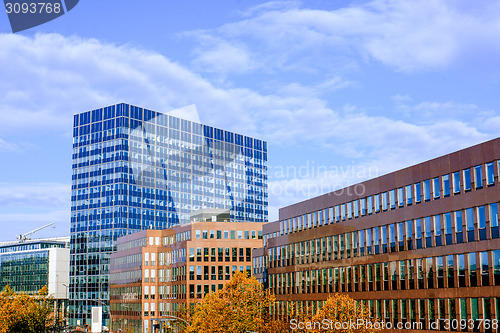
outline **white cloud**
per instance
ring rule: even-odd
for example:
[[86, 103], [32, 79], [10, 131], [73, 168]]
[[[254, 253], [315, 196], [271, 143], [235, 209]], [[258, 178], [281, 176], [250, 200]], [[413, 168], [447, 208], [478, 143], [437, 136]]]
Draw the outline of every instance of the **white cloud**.
[[221, 75], [223, 75], [228, 72], [241, 74], [252, 70], [255, 66], [256, 61], [250, 51], [246, 49], [244, 45], [237, 45], [234, 43], [230, 43], [224, 40], [212, 37], [207, 35], [208, 36], [198, 36], [202, 47], [195, 50], [195, 60], [194, 65], [198, 70], [203, 71], [215, 72]]
[[20, 146], [11, 142], [8, 142], [0, 138], [0, 152], [11, 152], [20, 150]]
[[0, 226], [6, 229], [1, 233], [0, 240], [10, 241], [14, 240], [17, 235], [23, 234], [52, 222], [56, 222], [56, 229], [48, 228], [40, 231], [32, 236], [37, 238], [69, 235], [70, 223], [71, 188], [69, 184], [53, 183], [28, 183], [24, 184], [14, 183], [0, 183]]
[[[210, 45], [202, 44], [196, 54], [203, 55], [207, 49], [210, 53], [219, 48], [221, 53], [228, 43], [236, 47], [240, 47], [242, 52], [249, 49], [255, 50], [253, 57], [255, 61], [260, 61], [260, 66], [253, 64], [254, 69], [260, 68], [286, 70], [315, 69], [322, 73], [324, 69], [336, 70], [345, 64], [347, 55], [362, 61], [377, 60], [398, 71], [409, 72], [448, 68], [464, 57], [482, 58], [482, 53], [496, 54], [496, 59], [500, 54], [500, 46], [494, 42], [500, 38], [500, 26], [497, 19], [500, 12], [500, 4], [496, 2], [475, 2], [476, 9], [464, 8], [455, 1], [415, 1], [375, 0], [365, 4], [360, 4], [329, 11], [305, 8], [300, 8], [296, 5], [283, 7], [273, 2], [259, 6], [257, 10], [249, 10], [242, 20], [222, 26], [216, 29], [194, 32], [192, 36], [198, 35], [200, 40], [208, 41], [210, 37], [217, 42]], [[212, 66], [221, 66], [218, 62]], [[239, 53], [233, 49], [231, 53]]]
[[26, 208], [33, 207], [46, 207], [59, 208], [64, 207], [69, 209], [71, 196], [71, 187], [69, 184], [51, 183], [29, 183], [25, 184], [11, 183], [0, 183], [0, 207], [4, 207], [3, 211], [14, 206], [22, 206]]
[[[412, 112], [428, 110], [429, 114], [439, 109], [447, 110], [448, 116], [432, 122], [418, 121], [413, 118], [398, 120], [370, 114], [354, 105], [347, 105], [343, 108], [333, 109], [313, 88], [297, 83], [290, 83], [277, 92], [267, 94], [246, 88], [221, 88], [160, 54], [127, 45], [107, 44], [96, 40], [50, 34], [39, 34], [32, 38], [15, 35], [0, 34], [0, 62], [11, 64], [0, 68], [0, 130], [3, 135], [29, 135], [35, 139], [46, 131], [70, 132], [73, 113], [123, 101], [163, 112], [194, 103], [198, 106], [201, 122], [265, 139], [275, 148], [290, 146], [297, 149], [296, 161], [301, 161], [301, 150], [316, 148], [335, 159], [353, 160], [354, 166], [373, 165], [384, 173], [497, 136], [497, 129], [485, 127], [453, 116], [453, 102], [431, 102], [408, 105]], [[52, 207], [55, 212], [66, 206], [69, 214], [69, 187], [63, 184], [35, 185], [3, 184], [0, 188], [0, 207], [39, 207], [44, 214], [48, 214], [45, 206]], [[274, 179], [271, 185], [290, 184], [295, 194], [288, 198], [292, 203], [304, 198], [301, 192], [305, 183], [317, 184], [322, 182], [331, 185], [337, 183], [336, 179], [324, 174], [295, 182], [294, 178]], [[326, 89], [340, 89], [351, 83], [333, 74], [324, 84]], [[284, 199], [275, 197], [269, 199], [272, 207], [280, 206]], [[478, 113], [481, 107], [464, 104], [463, 109]], [[2, 222], [16, 217], [6, 213], [0, 216]], [[400, 98], [401, 103], [408, 103], [407, 98]], [[296, 11], [297, 19], [304, 17]]]

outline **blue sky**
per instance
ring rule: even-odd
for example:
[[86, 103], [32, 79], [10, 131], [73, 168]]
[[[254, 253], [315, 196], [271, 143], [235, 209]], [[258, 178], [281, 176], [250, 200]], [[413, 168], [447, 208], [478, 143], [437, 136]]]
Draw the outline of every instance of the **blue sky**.
[[119, 102], [125, 102], [164, 112], [195, 103], [202, 123], [265, 139], [269, 145], [270, 219], [276, 219], [280, 207], [497, 137], [500, 132], [499, 82], [500, 78], [500, 1], [466, 1], [270, 1], [231, 0], [225, 1], [151, 1], [108, 0], [103, 1], [82, 1], [70, 12], [52, 22], [12, 35], [5, 11], [0, 13], [0, 204], [0, 240], [12, 240], [17, 235], [54, 221], [58, 228], [37, 232], [38, 237], [69, 234], [72, 114]]

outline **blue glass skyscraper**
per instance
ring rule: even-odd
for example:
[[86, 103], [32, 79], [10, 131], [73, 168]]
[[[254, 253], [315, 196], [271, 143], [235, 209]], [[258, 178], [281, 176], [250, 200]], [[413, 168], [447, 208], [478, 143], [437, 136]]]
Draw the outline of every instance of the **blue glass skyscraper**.
[[[89, 323], [91, 307], [107, 305], [109, 298], [109, 256], [116, 248], [116, 238], [144, 229], [163, 229], [176, 224], [188, 222], [190, 213], [201, 208], [213, 208], [230, 209], [231, 221], [267, 222], [267, 145], [264, 141], [127, 104], [122, 103], [74, 115], [73, 133], [70, 280], [70, 321], [72, 325]], [[105, 324], [109, 318], [107, 306], [103, 306]]]

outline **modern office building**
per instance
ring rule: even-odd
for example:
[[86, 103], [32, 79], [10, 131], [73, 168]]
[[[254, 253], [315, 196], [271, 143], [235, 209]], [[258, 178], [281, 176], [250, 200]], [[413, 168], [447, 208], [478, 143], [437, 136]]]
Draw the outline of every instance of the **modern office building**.
[[193, 216], [193, 223], [179, 225], [163, 230], [146, 230], [119, 238], [117, 244], [118, 251], [111, 255], [110, 296], [111, 330], [115, 331], [133, 328], [134, 332], [152, 332], [153, 324], [168, 324], [174, 327], [180, 323], [174, 319], [186, 309], [188, 305], [192, 306], [207, 294], [221, 288], [236, 270], [251, 272], [252, 249], [262, 247], [262, 224], [249, 222], [234, 223], [228, 221], [229, 210], [222, 213], [212, 210], [205, 210]]
[[33, 295], [38, 294], [39, 290], [47, 285], [49, 294], [54, 297], [54, 306], [56, 313], [62, 318], [65, 316], [68, 297], [69, 277], [69, 237], [54, 238], [9, 242], [0, 243], [0, 290], [3, 290], [8, 284], [16, 293], [25, 293]]
[[411, 331], [419, 330], [440, 331], [454, 330], [466, 323], [465, 331], [475, 329], [482, 332], [497, 332], [500, 318], [500, 245], [498, 212], [500, 201], [500, 138], [487, 142], [280, 209], [278, 221], [263, 225], [265, 247], [254, 251], [253, 264], [254, 274], [276, 294], [278, 302], [273, 311], [278, 316], [285, 314], [290, 301], [301, 312], [313, 311], [322, 305], [330, 293], [339, 292], [346, 293], [369, 309], [370, 316], [386, 323], [388, 331], [398, 332], [398, 323]]
[[189, 222], [189, 214], [196, 209], [228, 209], [231, 221], [267, 222], [267, 144], [260, 140], [123, 103], [74, 115], [71, 226], [70, 297], [70, 321], [72, 325], [89, 323], [91, 306], [103, 306], [104, 324], [108, 325], [109, 275], [109, 256], [116, 248], [116, 239], [121, 236], [147, 229], [163, 229], [175, 225]]

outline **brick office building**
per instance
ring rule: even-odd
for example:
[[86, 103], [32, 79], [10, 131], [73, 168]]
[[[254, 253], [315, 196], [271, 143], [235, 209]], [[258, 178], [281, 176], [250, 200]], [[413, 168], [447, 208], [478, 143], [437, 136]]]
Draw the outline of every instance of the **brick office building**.
[[500, 317], [500, 243], [498, 221], [500, 197], [499, 167], [500, 159], [500, 139], [496, 139], [333, 192], [280, 209], [278, 221], [263, 225], [264, 248], [254, 250], [253, 267], [255, 276], [262, 281], [276, 294], [278, 304], [273, 310], [276, 315], [283, 315], [290, 300], [298, 310], [317, 309], [331, 292], [345, 292], [368, 308], [371, 316], [394, 327], [399, 323], [412, 323], [405, 328], [428, 330], [433, 329], [446, 331], [462, 324], [476, 325], [476, 331], [494, 331]]
[[221, 288], [231, 277], [234, 271], [238, 270], [251, 272], [252, 249], [262, 247], [262, 224], [251, 222], [229, 222], [229, 213], [223, 214], [216, 210], [206, 210], [192, 217], [193, 222], [161, 230], [147, 230], [119, 238], [117, 246], [118, 251], [111, 256], [111, 278], [110, 296], [111, 330], [133, 328], [137, 332], [151, 332], [152, 324], [179, 315], [187, 305], [200, 301], [207, 294]]

